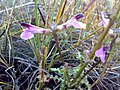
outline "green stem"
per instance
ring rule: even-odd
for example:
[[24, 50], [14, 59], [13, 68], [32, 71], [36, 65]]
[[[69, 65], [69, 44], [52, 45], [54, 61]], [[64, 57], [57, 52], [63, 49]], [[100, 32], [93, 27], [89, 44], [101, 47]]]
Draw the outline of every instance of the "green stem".
[[35, 4], [35, 18], [36, 18], [35, 22], [37, 26], [39, 25], [38, 20], [39, 20], [38, 17], [38, 3], [37, 5], [38, 0], [34, 0]]
[[84, 77], [91, 71], [93, 70], [93, 68], [97, 66], [100, 62], [100, 60], [90, 68], [79, 80], [78, 83], [79, 84]]
[[[34, 0], [35, 4], [35, 22], [36, 26], [39, 26], [39, 22], [38, 13], [38, 0]], [[38, 50], [40, 47], [40, 34], [37, 34], [37, 38], [38, 46]]]
[[83, 71], [88, 64], [88, 62], [84, 64], [80, 67], [79, 71], [76, 76], [70, 84], [70, 86], [73, 86], [77, 80], [80, 76]]
[[64, 76], [69, 84], [70, 81], [70, 78], [68, 72], [67, 67], [64, 67]]

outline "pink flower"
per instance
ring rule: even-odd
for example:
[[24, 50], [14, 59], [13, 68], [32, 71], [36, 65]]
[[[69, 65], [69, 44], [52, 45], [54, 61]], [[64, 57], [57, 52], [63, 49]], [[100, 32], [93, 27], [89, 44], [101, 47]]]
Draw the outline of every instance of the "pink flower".
[[105, 26], [106, 28], [109, 23], [110, 19], [106, 18], [105, 17], [103, 12], [101, 12], [102, 21], [98, 24], [98, 26], [102, 26], [103, 24], [104, 28]]
[[95, 53], [95, 56], [100, 58], [103, 63], [105, 63], [105, 59], [106, 57], [107, 51], [110, 51], [110, 47], [108, 46], [106, 47], [102, 47], [98, 49]]
[[86, 29], [86, 24], [83, 23], [78, 21], [78, 19], [84, 17], [84, 15], [82, 14], [78, 14], [76, 15], [66, 22], [62, 24], [57, 26], [57, 28], [61, 30], [64, 29], [68, 28], [68, 27], [72, 26], [76, 28], [81, 28]]
[[33, 38], [35, 33], [39, 33], [43, 34], [51, 32], [51, 30], [50, 29], [46, 29], [39, 27], [29, 24], [25, 23], [21, 23], [21, 27], [22, 26], [26, 27], [26, 29], [24, 29], [20, 36], [22, 39], [27, 40]]
[[[109, 18], [105, 18], [104, 14], [105, 13], [101, 12], [102, 21], [99, 21], [101, 22], [97, 25], [100, 27], [100, 26], [104, 26], [106, 28], [108, 26], [110, 19]], [[110, 34], [113, 34], [113, 30], [111, 29], [110, 28], [108, 33]]]
[[101, 48], [100, 48], [95, 52], [95, 56], [100, 57], [101, 60], [104, 64], [105, 62], [105, 57], [106, 55], [104, 50], [102, 46]]

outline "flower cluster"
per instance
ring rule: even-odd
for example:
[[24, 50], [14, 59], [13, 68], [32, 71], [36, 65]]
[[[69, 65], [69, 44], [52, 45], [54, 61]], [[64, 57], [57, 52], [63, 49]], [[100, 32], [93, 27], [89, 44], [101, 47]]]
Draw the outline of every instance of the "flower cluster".
[[[39, 33], [44, 34], [53, 32], [49, 29], [46, 29], [39, 27], [26, 23], [21, 23], [21, 27], [22, 26], [26, 27], [26, 29], [23, 29], [23, 31], [20, 36], [22, 39], [26, 40], [30, 39], [34, 37], [34, 34]], [[85, 16], [82, 14], [78, 14], [76, 15], [66, 22], [62, 24], [57, 26], [56, 28], [61, 30], [64, 29], [68, 28], [68, 27], [72, 26], [76, 28], [81, 28], [85, 29], [86, 28], [86, 24], [83, 23], [78, 21], [78, 19], [82, 18], [83, 17]]]
[[[23, 31], [20, 36], [22, 39], [26, 40], [30, 39], [34, 37], [34, 34], [39, 33], [43, 34], [50, 33], [53, 31], [50, 29], [46, 29], [39, 27], [26, 23], [21, 23], [21, 27], [22, 26], [26, 27], [26, 29], [23, 29]], [[71, 27], [69, 26], [73, 26], [75, 28], [81, 28], [86, 29], [86, 24], [83, 23], [78, 21], [79, 19], [84, 17], [84, 15], [80, 13], [81, 14], [78, 14], [74, 16], [69, 20], [66, 22], [62, 24], [57, 26], [56, 28], [61, 30]], [[106, 53], [106, 47], [102, 47], [100, 48], [95, 52], [95, 56], [100, 58], [103, 63], [105, 63]], [[104, 28], [105, 26], [106, 28], [109, 23], [110, 19], [106, 18], [105, 18], [103, 13], [101, 13], [102, 19], [102, 20], [98, 25], [98, 26], [102, 26], [103, 24]]]

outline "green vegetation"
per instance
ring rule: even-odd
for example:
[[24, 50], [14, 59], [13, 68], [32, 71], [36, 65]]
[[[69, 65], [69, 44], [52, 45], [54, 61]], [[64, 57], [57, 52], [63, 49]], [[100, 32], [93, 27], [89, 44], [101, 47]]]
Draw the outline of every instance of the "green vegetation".
[[0, 90], [72, 90], [118, 90], [120, 87], [120, 67], [120, 30], [120, 0], [1, 0], [0, 3]]

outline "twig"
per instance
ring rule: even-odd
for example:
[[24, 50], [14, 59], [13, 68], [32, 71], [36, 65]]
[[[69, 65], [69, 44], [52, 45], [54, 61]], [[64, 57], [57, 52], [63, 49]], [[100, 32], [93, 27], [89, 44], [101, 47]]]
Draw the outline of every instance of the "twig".
[[56, 46], [58, 50], [61, 60], [62, 58], [62, 62], [64, 65], [64, 60], [62, 56], [61, 50], [60, 49], [58, 37], [56, 32], [53, 31], [53, 35], [56, 43]]
[[41, 17], [44, 24], [45, 27], [45, 23], [46, 23], [42, 13], [39, 7], [38, 6], [38, 10]]
[[11, 74], [9, 74], [8, 70], [14, 67], [12, 66], [8, 68], [4, 71], [11, 77], [13, 83], [12, 87], [13, 85], [12, 90], [16, 89], [15, 88], [14, 85], [15, 87], [15, 81]]
[[86, 6], [82, 12], [83, 13], [88, 10], [88, 8], [97, 0], [91, 0], [91, 2]]
[[90, 68], [80, 79], [78, 83], [88, 74], [92, 69], [93, 71], [93, 68], [97, 66], [100, 62], [100, 60]]

